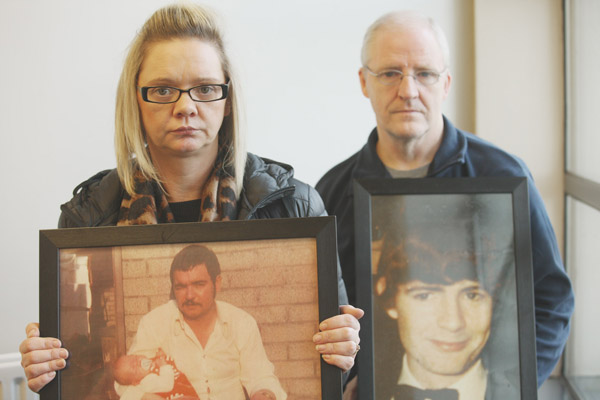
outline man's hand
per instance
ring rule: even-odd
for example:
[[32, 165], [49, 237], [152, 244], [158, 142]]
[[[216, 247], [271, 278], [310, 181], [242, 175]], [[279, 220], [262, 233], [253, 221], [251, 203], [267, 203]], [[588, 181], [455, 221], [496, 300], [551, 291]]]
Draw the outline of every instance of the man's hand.
[[22, 358], [21, 364], [28, 380], [28, 386], [32, 391], [37, 392], [41, 389], [55, 377], [56, 371], [65, 368], [68, 355], [68, 351], [61, 347], [61, 342], [55, 338], [40, 338], [39, 323], [29, 323], [26, 328], [27, 338], [21, 343], [19, 348]]
[[276, 396], [275, 395], [272, 391], [265, 389], [261, 389], [254, 393], [250, 398], [250, 400], [276, 400]]
[[354, 364], [354, 359], [359, 349], [359, 344], [360, 340], [359, 335], [360, 325], [358, 321], [364, 314], [363, 310], [354, 307], [350, 305], [344, 305], [339, 307], [342, 314], [327, 319], [321, 322], [319, 326], [321, 332], [314, 335], [313, 340], [316, 345], [316, 349], [322, 354], [324, 360], [328, 363], [336, 366], [345, 371], [349, 370]]

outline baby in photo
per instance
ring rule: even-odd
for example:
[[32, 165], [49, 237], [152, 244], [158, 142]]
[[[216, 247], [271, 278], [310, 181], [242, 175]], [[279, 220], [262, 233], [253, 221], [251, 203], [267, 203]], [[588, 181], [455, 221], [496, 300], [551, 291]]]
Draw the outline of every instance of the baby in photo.
[[120, 400], [138, 400], [148, 393], [153, 393], [157, 395], [157, 398], [170, 399], [198, 399], [197, 395], [186, 376], [177, 369], [172, 359], [167, 356], [161, 348], [152, 359], [139, 355], [126, 355], [122, 356], [115, 362], [114, 369], [114, 373], [115, 381], [121, 385], [128, 386], [127, 390], [121, 395]]

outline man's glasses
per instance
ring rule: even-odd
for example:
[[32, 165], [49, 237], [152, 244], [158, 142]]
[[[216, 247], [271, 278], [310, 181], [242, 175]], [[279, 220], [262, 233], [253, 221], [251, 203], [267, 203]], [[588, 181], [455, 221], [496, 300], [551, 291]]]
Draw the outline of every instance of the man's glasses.
[[378, 73], [375, 73], [366, 66], [362, 67], [370, 74], [376, 78], [379, 83], [386, 86], [399, 85], [404, 77], [409, 76], [413, 78], [418, 83], [425, 86], [429, 86], [437, 83], [440, 77], [446, 70], [446, 68], [440, 72], [429, 70], [421, 70], [413, 74], [404, 74], [402, 71], [393, 69], [384, 70]]
[[183, 93], [187, 93], [193, 101], [200, 102], [211, 102], [221, 100], [227, 97], [229, 90], [229, 83], [225, 84], [211, 84], [196, 86], [186, 90], [168, 86], [148, 86], [140, 88], [142, 99], [146, 102], [163, 104], [174, 103], [178, 101]]

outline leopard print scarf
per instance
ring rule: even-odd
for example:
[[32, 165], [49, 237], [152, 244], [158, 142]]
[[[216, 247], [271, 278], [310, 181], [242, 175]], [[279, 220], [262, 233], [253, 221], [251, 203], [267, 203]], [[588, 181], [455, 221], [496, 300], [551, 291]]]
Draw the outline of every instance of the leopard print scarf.
[[[147, 180], [139, 169], [134, 172], [135, 186], [135, 194], [131, 197], [126, 191], [122, 201], [117, 226], [132, 225], [139, 225], [176, 222], [166, 197], [157, 182]], [[216, 161], [214, 169], [204, 185], [201, 196], [200, 222], [234, 220], [237, 216], [237, 196], [235, 186], [235, 180], [232, 173], [223, 168], [221, 153]]]

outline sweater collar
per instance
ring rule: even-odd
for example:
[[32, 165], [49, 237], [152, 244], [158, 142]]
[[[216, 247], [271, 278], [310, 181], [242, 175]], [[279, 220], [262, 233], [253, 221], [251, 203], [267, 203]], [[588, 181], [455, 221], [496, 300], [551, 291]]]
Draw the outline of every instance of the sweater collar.
[[[451, 123], [449, 119], [443, 116], [444, 128], [442, 142], [431, 163], [429, 169], [427, 176], [433, 176], [450, 165], [457, 163], [464, 163], [467, 149], [467, 141], [465, 136]], [[352, 178], [391, 178], [390, 174], [376, 152], [376, 146], [378, 139], [377, 128], [374, 128], [371, 132], [366, 143], [358, 154], [356, 165], [352, 173]], [[352, 192], [353, 189], [351, 184], [348, 191]]]

